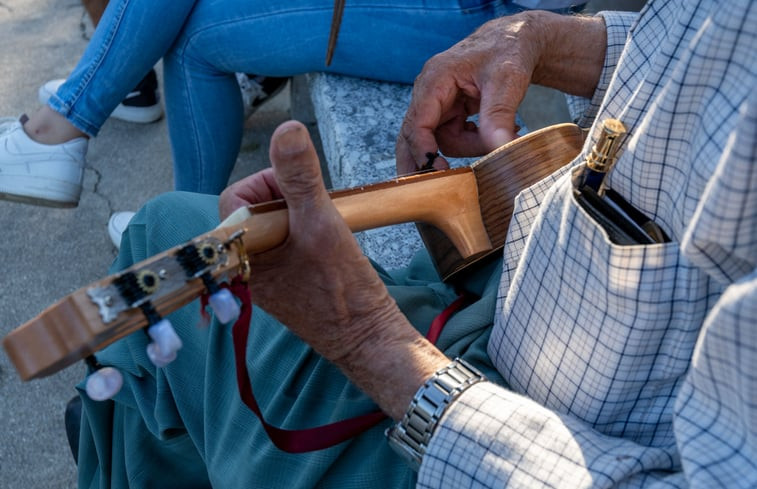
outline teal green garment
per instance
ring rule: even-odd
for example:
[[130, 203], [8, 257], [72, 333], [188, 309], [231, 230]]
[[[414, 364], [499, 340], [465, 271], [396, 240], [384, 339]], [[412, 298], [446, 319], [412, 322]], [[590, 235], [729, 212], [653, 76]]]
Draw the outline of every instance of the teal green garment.
[[[124, 375], [124, 387], [112, 401], [96, 402], [87, 398], [82, 383], [79, 387], [84, 403], [79, 459], [79, 486], [83, 488], [192, 488], [196, 487], [239, 488], [365, 488], [414, 487], [416, 474], [388, 447], [383, 433], [392, 421], [388, 420], [350, 441], [331, 448], [304, 454], [287, 454], [273, 446], [255, 415], [241, 402], [236, 385], [231, 326], [212, 321], [209, 326], [200, 326], [199, 300], [168, 316], [184, 343], [176, 361], [161, 370], [154, 367], [146, 356], [147, 336], [139, 331], [96, 354], [100, 363], [117, 367]], [[258, 307], [254, 308], [247, 350], [247, 368], [256, 397], [269, 423], [288, 430], [313, 427], [377, 410], [376, 405], [335, 368]], [[135, 216], [123, 240], [121, 251], [113, 266], [114, 272], [212, 229], [218, 224], [216, 196], [172, 192], [150, 202]], [[492, 380], [501, 381], [487, 358], [486, 349], [494, 311], [499, 266], [496, 262], [465, 285], [482, 298], [454, 315], [447, 324], [437, 344], [450, 357], [463, 356], [486, 372]], [[434, 317], [458, 295], [454, 289], [441, 283], [426, 254], [419, 254], [407, 269], [394, 273], [378, 270], [402, 310], [419, 330], [425, 333]]]

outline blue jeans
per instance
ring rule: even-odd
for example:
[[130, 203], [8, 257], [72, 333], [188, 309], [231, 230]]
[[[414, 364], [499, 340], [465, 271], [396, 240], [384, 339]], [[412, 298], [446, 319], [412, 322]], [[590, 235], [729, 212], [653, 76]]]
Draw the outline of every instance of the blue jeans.
[[285, 2], [270, 2], [259, 0], [111, 0], [85, 53], [67, 81], [51, 99], [50, 106], [88, 135], [95, 136], [112, 111], [160, 58], [164, 57], [164, 86], [170, 139], [174, 162], [175, 188], [179, 190], [218, 194], [225, 187], [239, 152], [243, 127], [243, 111], [240, 93], [234, 74], [240, 72], [274, 76], [289, 76], [307, 72], [324, 71], [387, 81], [411, 83], [427, 59], [451, 46], [489, 19], [520, 10], [505, 0], [349, 0], [346, 4], [332, 65], [325, 67], [325, 57], [333, 9], [333, 0], [289, 0]]

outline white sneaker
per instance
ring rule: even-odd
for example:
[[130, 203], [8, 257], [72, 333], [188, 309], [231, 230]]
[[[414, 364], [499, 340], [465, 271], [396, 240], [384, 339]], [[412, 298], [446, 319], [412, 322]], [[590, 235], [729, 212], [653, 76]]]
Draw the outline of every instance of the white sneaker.
[[[115, 108], [110, 117], [129, 122], [146, 124], [154, 122], [160, 119], [163, 114], [163, 110], [158, 98], [157, 83], [154, 72], [151, 72], [133, 91], [129, 93], [119, 105]], [[46, 104], [51, 97], [65, 81], [65, 79], [55, 79], [47, 82], [40, 87], [38, 91], [38, 98], [41, 104]]]
[[47, 145], [35, 142], [26, 134], [20, 121], [7, 118], [0, 120], [0, 199], [58, 207], [75, 207], [78, 203], [81, 192], [88, 141], [86, 138], [77, 138], [62, 144]]
[[120, 250], [122, 236], [132, 218], [135, 214], [135, 212], [123, 211], [112, 214], [108, 222], [108, 233], [111, 240], [115, 247]]

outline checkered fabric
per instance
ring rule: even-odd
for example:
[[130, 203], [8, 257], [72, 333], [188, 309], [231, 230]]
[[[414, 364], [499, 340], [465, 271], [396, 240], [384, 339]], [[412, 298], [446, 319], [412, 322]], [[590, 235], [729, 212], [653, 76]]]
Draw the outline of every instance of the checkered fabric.
[[519, 195], [507, 242], [497, 315], [488, 354], [508, 386], [482, 383], [470, 388], [451, 406], [432, 439], [419, 474], [419, 487], [439, 488], [498, 487], [757, 487], [757, 3], [751, 0], [715, 1], [651, 1], [638, 16], [604, 12], [609, 44], [603, 78], [593, 100], [582, 100], [581, 124], [613, 117], [625, 122], [630, 134], [623, 153], [608, 179], [609, 185], [663, 228], [672, 241], [664, 244], [624, 246], [611, 243], [606, 232], [575, 202], [571, 179], [595, 139], [595, 129], [582, 154], [572, 165]]

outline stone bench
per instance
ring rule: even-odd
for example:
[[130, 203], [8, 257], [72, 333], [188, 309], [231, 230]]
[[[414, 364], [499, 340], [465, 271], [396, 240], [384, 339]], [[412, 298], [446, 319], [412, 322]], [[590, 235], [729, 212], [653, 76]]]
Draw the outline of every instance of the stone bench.
[[[412, 86], [396, 84], [322, 73], [295, 76], [292, 88], [292, 117], [317, 125], [331, 188], [342, 189], [388, 180], [396, 176], [394, 151], [397, 134], [411, 97]], [[413, 223], [365, 231], [355, 235], [365, 254], [388, 270], [404, 266], [423, 244]], [[557, 123], [570, 121], [564, 97], [561, 93], [543, 87], [531, 86], [519, 110], [521, 134], [527, 132], [527, 128], [536, 129]], [[452, 166], [471, 164], [475, 159], [450, 160]]]
[[[332, 188], [336, 189], [349, 188], [390, 179], [396, 176], [394, 152], [396, 137], [411, 96], [411, 86], [380, 82], [335, 75], [318, 73], [303, 76], [297, 81], [303, 84], [312, 105], [313, 115], [317, 123]], [[364, 231], [356, 234], [357, 240], [366, 255], [388, 270], [406, 265], [414, 253], [423, 245], [413, 223]]]

